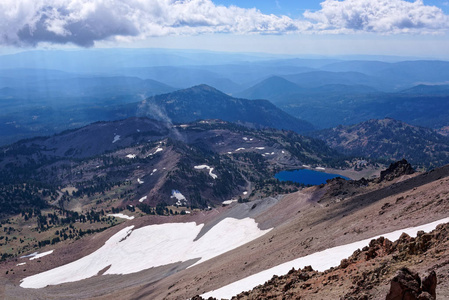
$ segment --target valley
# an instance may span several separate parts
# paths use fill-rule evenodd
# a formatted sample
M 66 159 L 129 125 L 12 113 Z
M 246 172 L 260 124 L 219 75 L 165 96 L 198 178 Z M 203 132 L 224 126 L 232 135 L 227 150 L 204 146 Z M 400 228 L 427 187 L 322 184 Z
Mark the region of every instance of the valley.
M 298 58 L 286 55 L 220 53 L 194 50 L 108 49 L 26 51 L 0 56 L 0 298 L 9 299 L 342 299 L 385 299 L 395 275 L 417 272 L 437 284 L 428 290 L 440 299 L 449 298 L 448 271 L 449 165 L 447 61 L 404 58 L 364 59 L 337 57 Z M 277 176 L 296 169 L 307 177 L 333 175 L 320 181 L 301 181 Z

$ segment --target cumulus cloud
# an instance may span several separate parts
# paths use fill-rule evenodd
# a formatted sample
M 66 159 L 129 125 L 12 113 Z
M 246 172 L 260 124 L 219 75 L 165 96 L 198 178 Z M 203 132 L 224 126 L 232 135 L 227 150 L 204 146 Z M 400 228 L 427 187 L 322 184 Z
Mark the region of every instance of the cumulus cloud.
M 411 33 L 428 34 L 444 32 L 449 28 L 449 18 L 441 9 L 434 6 L 427 6 L 420 0 L 413 2 L 409 2 L 401 0 L 347 0 L 343 1 L 331 0 L 327 0 L 321 3 L 322 9 L 315 12 L 306 11 L 303 16 L 313 23 L 313 31 L 319 32 L 334 33 L 371 32 L 385 34 Z
M 258 9 L 245 9 L 234 6 L 227 7 L 214 4 L 211 0 L 1 0 L 0 5 L 0 44 L 21 46 L 26 45 L 34 46 L 42 42 L 57 43 L 72 43 L 86 47 L 93 46 L 96 41 L 109 40 L 128 40 L 143 39 L 153 36 L 180 35 L 194 35 L 206 33 L 271 34 L 300 33 L 337 33 L 370 32 L 390 34 L 395 33 L 433 33 L 447 31 L 449 24 L 448 16 L 439 8 L 425 5 L 422 1 L 410 2 L 399 0 L 327 0 L 321 3 L 322 9 L 314 12 L 306 11 L 302 19 L 293 19 L 289 17 L 263 14 Z
M 0 43 L 14 45 L 35 45 L 40 42 L 61 43 L 66 43 L 70 42 L 82 46 L 91 46 L 97 41 L 108 39 L 144 38 L 154 36 L 211 33 L 221 32 L 226 33 L 261 33 L 274 34 L 290 31 L 298 31 L 303 23 L 285 16 L 266 15 L 255 9 L 244 9 L 234 6 L 227 7 L 215 5 L 211 0 L 1 0 L 0 5 Z

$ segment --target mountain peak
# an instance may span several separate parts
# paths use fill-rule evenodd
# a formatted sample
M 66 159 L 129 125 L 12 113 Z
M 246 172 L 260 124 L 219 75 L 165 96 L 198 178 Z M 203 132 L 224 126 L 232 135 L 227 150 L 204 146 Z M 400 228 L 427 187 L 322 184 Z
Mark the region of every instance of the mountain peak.
M 226 94 L 215 88 L 209 85 L 205 84 L 199 84 L 201 85 L 192 86 L 192 87 L 181 90 L 181 91 L 186 92 L 202 93 L 203 92 L 213 93 L 217 93 L 221 94 L 226 95 Z
M 164 120 L 173 120 L 178 123 L 187 122 L 203 119 L 219 119 L 230 122 L 235 122 L 255 128 L 271 128 L 291 130 L 298 132 L 304 132 L 313 130 L 313 126 L 307 122 L 296 118 L 283 111 L 268 101 L 264 100 L 255 101 L 251 100 L 234 98 L 206 84 L 195 86 L 167 94 L 160 95 L 149 98 L 139 107 L 139 115 Z

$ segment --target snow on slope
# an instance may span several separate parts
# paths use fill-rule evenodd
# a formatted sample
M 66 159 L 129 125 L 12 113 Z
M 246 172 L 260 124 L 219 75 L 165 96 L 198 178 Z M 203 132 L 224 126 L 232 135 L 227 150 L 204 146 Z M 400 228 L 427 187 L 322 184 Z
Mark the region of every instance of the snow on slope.
M 444 219 L 420 226 L 403 229 L 377 236 L 367 239 L 349 244 L 326 249 L 282 264 L 267 270 L 255 274 L 232 283 L 219 289 L 211 291 L 201 295 L 204 298 L 214 297 L 219 299 L 224 298 L 228 299 L 244 291 L 250 290 L 260 284 L 262 284 L 269 280 L 275 275 L 279 276 L 287 274 L 293 267 L 296 269 L 311 265 L 314 270 L 323 271 L 339 265 L 342 259 L 346 258 L 352 255 L 354 251 L 368 245 L 372 239 L 376 239 L 382 236 L 392 241 L 397 240 L 403 232 L 415 238 L 418 231 L 422 230 L 428 232 L 433 230 L 440 224 L 449 222 L 449 218 Z
M 44 257 L 45 256 L 52 254 L 54 250 L 51 250 L 49 251 L 37 254 L 30 258 L 29 260 L 32 260 Z
M 225 205 L 229 205 L 233 203 L 239 201 L 237 200 L 225 200 L 227 201 L 223 201 L 222 204 Z
M 120 213 L 116 213 L 118 214 L 109 214 L 106 216 L 111 216 L 113 217 L 125 219 L 132 220 L 134 219 L 134 216 L 130 216 Z
M 185 197 L 180 191 L 176 190 L 172 190 L 172 193 L 171 198 L 173 198 L 177 199 L 177 203 L 175 204 L 179 205 L 183 205 L 184 204 L 180 202 L 185 202 L 187 201 Z
M 197 225 L 193 222 L 187 223 L 170 223 L 147 226 L 134 230 L 132 226 L 127 227 L 115 234 L 99 249 L 91 254 L 73 262 L 48 271 L 25 278 L 19 286 L 26 288 L 42 288 L 48 285 L 53 285 L 85 279 L 97 275 L 99 271 L 109 266 L 111 267 L 103 274 L 128 274 L 163 265 L 195 259 L 199 259 L 195 265 L 231 250 L 249 242 L 265 234 L 270 230 L 260 230 L 254 220 L 250 218 L 240 219 L 226 218 L 211 229 L 199 239 L 195 241 L 204 224 Z
M 113 140 L 112 143 L 115 143 L 121 139 L 120 135 L 115 135 Z
M 209 170 L 209 175 L 214 179 L 216 179 L 218 176 L 216 174 L 212 173 L 214 169 L 214 168 L 211 167 L 207 165 L 200 165 L 198 166 L 194 166 L 194 169 L 198 169 L 198 170 L 202 169 L 206 169 L 205 168 Z

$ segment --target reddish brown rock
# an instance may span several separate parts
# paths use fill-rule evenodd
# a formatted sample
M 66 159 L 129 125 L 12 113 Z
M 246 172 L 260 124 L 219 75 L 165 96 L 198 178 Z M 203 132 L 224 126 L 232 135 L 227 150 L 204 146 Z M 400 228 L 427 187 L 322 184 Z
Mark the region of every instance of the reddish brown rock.
M 398 271 L 396 276 L 392 279 L 389 293 L 386 297 L 386 300 L 435 300 L 436 296 L 435 289 L 436 291 L 437 278 L 435 272 L 431 272 L 421 283 L 421 279 L 417 273 L 412 271 L 407 268 L 403 268 Z
M 437 278 L 435 271 L 432 271 L 429 275 L 424 278 L 422 282 L 422 290 L 425 292 L 429 293 L 434 299 L 436 298 L 436 294 Z

